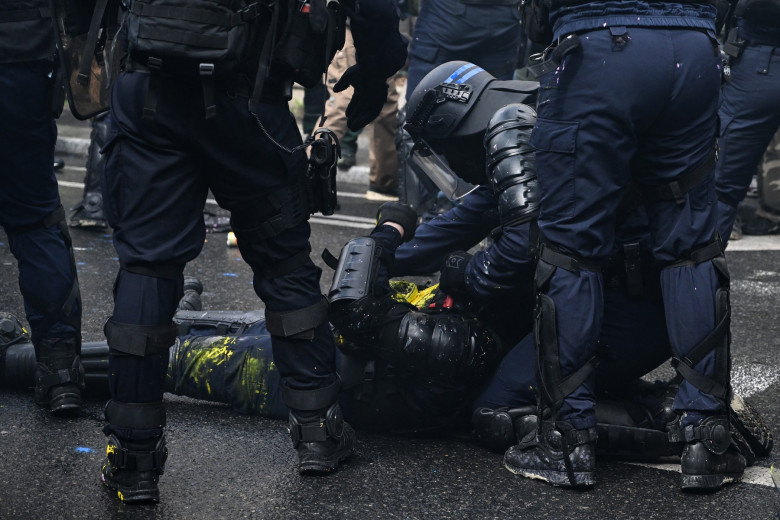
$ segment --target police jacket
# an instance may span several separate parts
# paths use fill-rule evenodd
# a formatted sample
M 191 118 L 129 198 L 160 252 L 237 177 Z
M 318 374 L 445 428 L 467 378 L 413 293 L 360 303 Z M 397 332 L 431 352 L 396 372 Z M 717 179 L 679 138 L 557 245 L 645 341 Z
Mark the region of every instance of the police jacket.
M 55 38 L 47 0 L 2 0 L 0 4 L 0 63 L 6 63 L 32 61 L 52 58 L 55 48 Z
M 555 39 L 569 34 L 584 32 L 610 26 L 635 27 L 663 27 L 688 28 L 715 31 L 716 8 L 707 0 L 683 0 L 679 2 L 663 2 L 639 0 L 614 0 L 602 1 L 572 0 L 553 0 L 550 18 Z

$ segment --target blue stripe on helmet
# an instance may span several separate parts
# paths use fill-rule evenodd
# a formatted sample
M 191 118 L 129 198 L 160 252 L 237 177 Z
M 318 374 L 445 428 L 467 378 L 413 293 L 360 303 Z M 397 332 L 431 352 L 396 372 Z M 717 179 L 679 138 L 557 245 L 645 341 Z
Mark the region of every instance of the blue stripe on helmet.
M 469 79 L 475 75 L 485 70 L 480 67 L 476 67 L 464 75 L 455 82 L 459 84 L 465 82 Z
M 471 63 L 467 63 L 458 69 L 448 78 L 449 82 L 457 82 L 456 79 L 457 77 L 473 67 L 477 66 Z

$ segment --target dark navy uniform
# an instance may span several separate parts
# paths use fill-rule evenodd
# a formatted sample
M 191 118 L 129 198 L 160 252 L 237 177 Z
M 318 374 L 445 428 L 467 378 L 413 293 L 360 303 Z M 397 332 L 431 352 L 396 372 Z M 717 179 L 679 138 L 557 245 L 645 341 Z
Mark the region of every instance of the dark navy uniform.
M 111 102 L 112 132 L 104 149 L 107 157 L 103 186 L 106 215 L 114 231 L 114 242 L 121 266 L 115 285 L 115 309 L 106 326 L 110 355 L 111 402 L 107 410 L 109 445 L 146 438 L 145 453 L 162 453 L 159 447 L 165 416 L 162 400 L 168 352 L 176 334 L 171 321 L 183 289 L 182 268 L 202 250 L 205 234 L 202 213 L 209 188 L 220 205 L 231 212 L 231 221 L 243 258 L 254 270 L 254 289 L 263 302 L 287 405 L 301 413 L 291 420 L 291 434 L 299 452 L 301 472 L 328 472 L 350 453 L 353 437 L 347 426 L 338 432 L 311 429 L 306 424 L 342 421 L 333 410 L 339 386 L 335 360 L 335 348 L 327 319 L 327 302 L 319 289 L 320 270 L 310 259 L 308 207 L 302 185 L 308 161 L 302 149 L 290 152 L 303 141 L 288 107 L 291 78 L 279 76 L 272 67 L 253 115 L 247 108 L 254 81 L 257 57 L 236 72 L 214 78 L 213 117 L 204 117 L 204 95 L 200 81 L 184 75 L 159 74 L 131 62 L 114 83 Z M 353 100 L 357 101 L 367 84 L 382 84 L 405 60 L 405 43 L 398 31 L 394 4 L 380 0 L 361 3 L 360 14 L 350 12 L 354 37 L 360 53 L 360 73 Z M 104 478 L 109 486 L 118 489 L 124 500 L 157 500 L 156 476 L 127 472 L 132 482 L 122 482 L 122 474 L 104 466 Z M 151 95 L 157 102 L 152 120 L 143 116 Z M 129 494 L 139 480 L 145 483 L 136 495 Z M 310 446 L 323 446 L 337 438 L 325 451 Z M 314 453 L 315 460 L 303 458 Z
M 0 223 L 7 234 L 11 251 L 18 261 L 20 287 L 39 362 L 36 401 L 56 412 L 74 411 L 80 407 L 78 354 L 80 345 L 81 307 L 74 258 L 53 168 L 54 150 L 57 134 L 55 119 L 63 106 L 55 107 L 57 87 L 53 78 L 55 45 L 53 29 L 46 0 L 21 0 L 0 5 L 0 111 L 3 127 L 0 152 Z
M 477 64 L 498 79 L 507 80 L 512 79 L 516 66 L 518 51 L 523 37 L 519 22 L 518 2 L 513 0 L 481 1 L 460 1 L 430 0 L 423 3 L 414 28 L 413 39 L 411 43 L 406 96 L 408 100 L 415 87 L 425 75 L 439 65 L 454 60 L 463 60 Z
M 730 56 L 730 74 L 721 91 L 719 148 L 720 155 L 716 168 L 716 183 L 719 202 L 718 230 L 723 240 L 728 240 L 737 214 L 737 206 L 744 198 L 760 160 L 773 136 L 780 126 L 780 22 L 776 22 L 774 26 L 764 25 L 759 21 L 739 19 L 723 47 Z
M 652 255 L 662 268 L 660 278 L 669 337 L 679 371 L 685 377 L 673 406 L 681 415 L 680 428 L 693 432 L 685 438 L 702 450 L 704 430 L 726 431 L 720 423 L 728 393 L 728 277 L 720 246 L 715 240 L 715 196 L 712 169 L 721 70 L 715 30 L 715 7 L 701 3 L 673 3 L 634 1 L 576 2 L 553 2 L 550 19 L 558 47 L 551 52 L 550 68 L 540 79 L 538 117 L 531 141 L 536 150 L 541 210 L 539 221 L 541 242 L 536 278 L 538 294 L 537 328 L 542 403 L 552 411 L 554 422 L 544 423 L 536 440 L 508 451 L 504 463 L 511 471 L 565 486 L 588 486 L 594 484 L 592 447 L 595 441 L 594 374 L 598 343 L 604 320 L 604 294 L 603 259 L 614 249 L 618 209 L 630 181 L 641 194 L 649 216 Z M 683 462 L 683 487 L 716 488 L 742 471 L 735 467 L 705 478 L 687 474 L 690 468 Z M 559 435 L 565 438 L 556 461 L 545 459 L 543 451 Z

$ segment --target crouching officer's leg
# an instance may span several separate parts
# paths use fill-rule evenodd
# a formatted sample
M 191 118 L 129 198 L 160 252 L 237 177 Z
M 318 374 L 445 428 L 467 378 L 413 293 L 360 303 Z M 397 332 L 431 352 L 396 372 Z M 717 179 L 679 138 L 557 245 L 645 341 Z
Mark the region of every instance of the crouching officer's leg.
M 278 189 L 270 196 L 279 203 L 262 205 L 254 204 L 233 210 L 231 220 L 242 256 L 254 271 L 254 290 L 265 303 L 266 324 L 271 337 L 275 363 L 281 376 L 284 402 L 290 409 L 290 426 L 292 439 L 299 456 L 299 472 L 304 473 L 326 473 L 335 470 L 339 462 L 351 456 L 354 442 L 354 432 L 344 420 L 336 399 L 339 386 L 336 364 L 335 344 L 327 318 L 328 304 L 319 287 L 321 271 L 310 259 L 308 212 L 301 202 L 301 193 L 294 187 Z M 271 215 L 269 207 L 275 208 Z
M 594 377 L 598 340 L 602 317 L 599 311 L 603 306 L 601 266 L 598 261 L 590 261 L 560 252 L 546 244 L 541 244 L 535 279 L 537 291 L 537 304 L 535 312 L 535 339 L 537 347 L 536 377 L 538 382 L 539 416 L 544 419 L 539 422 L 535 435 L 528 435 L 505 453 L 504 466 L 514 473 L 566 487 L 584 487 L 595 485 L 595 453 L 597 436 L 595 410 Z M 558 281 L 554 287 L 550 283 L 554 276 Z
M 19 262 L 20 284 L 37 360 L 35 387 L 35 401 L 57 415 L 71 415 L 79 412 L 81 405 L 81 395 L 84 385 L 84 375 L 79 356 L 81 344 L 81 303 L 75 263 L 70 236 L 64 222 L 65 216 L 64 209 L 60 206 L 35 225 L 18 228 L 6 226 L 12 252 Z
M 669 425 L 670 441 L 684 443 L 681 460 L 682 490 L 716 490 L 726 483 L 739 480 L 747 463 L 732 443 L 728 410 L 731 397 L 730 378 L 730 325 L 729 276 L 720 241 L 714 240 L 708 244 L 691 252 L 689 257 L 665 268 L 661 276 L 670 337 L 674 355 L 672 365 L 683 379 L 674 402 L 674 408 L 680 415 L 678 421 Z M 689 316 L 711 316 L 714 307 L 714 320 L 703 320 L 696 324 L 686 322 Z
M 125 502 L 146 502 L 159 500 L 158 480 L 163 471 L 167 453 L 163 430 L 166 418 L 163 396 L 170 349 L 176 339 L 176 328 L 171 321 L 183 289 L 182 266 L 167 265 L 154 267 L 122 266 L 115 285 L 115 303 L 113 316 L 106 322 L 105 331 L 109 347 L 109 383 L 111 399 L 106 406 L 105 415 L 108 423 L 103 431 L 109 438 L 106 457 L 102 469 L 102 479 L 106 486 L 117 491 L 118 497 Z

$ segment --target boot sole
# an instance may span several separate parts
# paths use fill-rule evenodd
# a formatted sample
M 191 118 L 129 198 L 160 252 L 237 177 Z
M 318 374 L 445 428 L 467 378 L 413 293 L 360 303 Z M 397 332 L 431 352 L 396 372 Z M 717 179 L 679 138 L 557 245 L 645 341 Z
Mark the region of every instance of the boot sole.
M 78 415 L 82 406 L 82 401 L 79 394 L 61 394 L 50 401 L 48 405 L 51 413 L 57 416 L 61 416 L 61 417 Z
M 728 474 L 704 475 L 682 475 L 681 484 L 682 491 L 714 491 L 718 490 L 727 484 L 739 482 L 742 477 L 742 472 L 738 475 Z
M 571 488 L 586 488 L 594 486 L 596 483 L 594 472 L 574 472 L 575 484 L 570 483 L 567 472 L 563 472 L 548 470 L 534 470 L 523 468 L 514 467 L 511 463 L 504 461 L 504 467 L 514 474 L 520 475 L 527 478 L 544 481 L 555 486 Z
M 302 475 L 322 475 L 331 473 L 336 470 L 339 464 L 340 463 L 350 458 L 352 454 L 351 451 L 329 460 L 312 460 L 299 463 L 299 473 Z
M 119 500 L 125 503 L 138 503 L 159 502 L 159 490 L 156 485 L 145 487 L 140 486 L 134 489 L 124 488 L 111 480 L 106 478 L 105 475 L 101 475 L 103 483 L 107 488 L 116 492 Z

